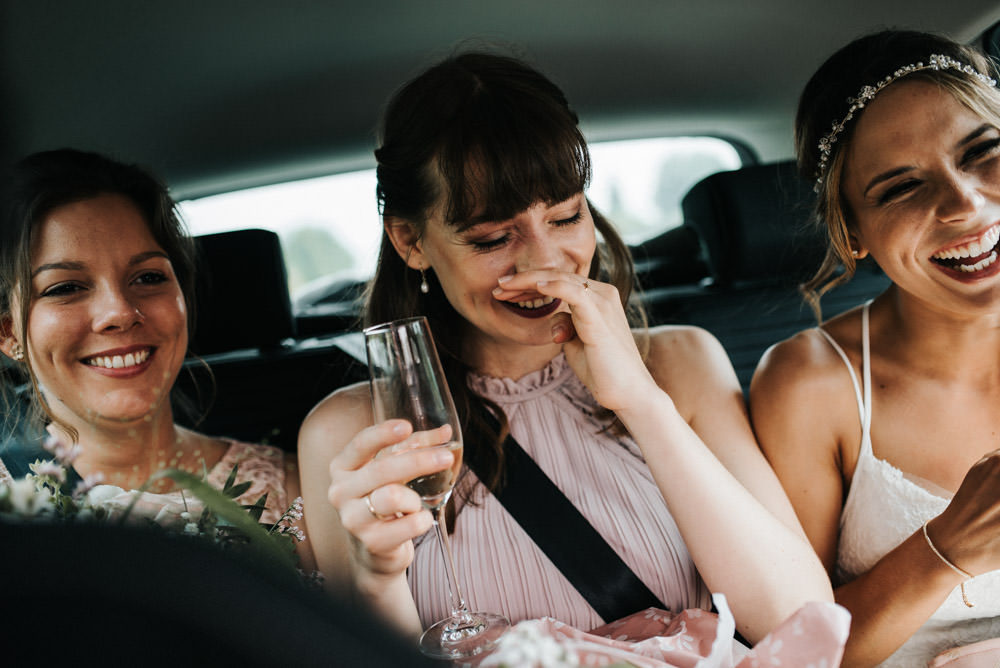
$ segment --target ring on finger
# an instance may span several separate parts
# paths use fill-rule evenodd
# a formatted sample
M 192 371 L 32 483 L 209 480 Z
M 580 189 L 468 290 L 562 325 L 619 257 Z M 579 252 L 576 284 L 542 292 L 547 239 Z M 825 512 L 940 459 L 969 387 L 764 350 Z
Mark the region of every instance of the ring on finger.
M 371 492 L 363 497 L 368 509 L 370 513 L 376 520 L 381 521 L 385 520 L 390 518 L 388 516 L 380 514 L 375 508 L 372 501 L 371 496 Z
M 371 492 L 363 497 L 370 514 L 378 521 L 382 521 L 390 519 L 398 519 L 403 517 L 403 512 L 397 512 L 391 515 L 384 515 L 378 512 L 375 508 L 371 498 Z
M 589 280 L 585 280 L 582 285 L 583 288 L 585 293 L 589 293 L 590 289 Z

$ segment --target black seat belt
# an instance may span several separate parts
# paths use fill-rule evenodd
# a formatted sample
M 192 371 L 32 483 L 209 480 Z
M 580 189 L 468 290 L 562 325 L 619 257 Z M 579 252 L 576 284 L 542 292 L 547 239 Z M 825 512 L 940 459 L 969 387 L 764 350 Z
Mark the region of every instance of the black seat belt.
M 506 456 L 505 483 L 494 495 L 544 553 L 588 602 L 606 623 L 650 607 L 667 609 L 609 545 L 590 523 L 523 449 L 509 434 L 503 446 Z M 466 448 L 466 463 L 483 480 L 477 469 L 476 448 Z M 495 417 L 489 415 L 490 420 L 499 431 Z

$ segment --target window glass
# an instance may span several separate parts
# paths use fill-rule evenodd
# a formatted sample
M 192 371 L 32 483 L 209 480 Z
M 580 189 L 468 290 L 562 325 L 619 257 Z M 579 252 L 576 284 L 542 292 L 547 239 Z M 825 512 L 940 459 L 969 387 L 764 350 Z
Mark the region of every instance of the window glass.
M 276 231 L 281 238 L 293 299 L 318 284 L 337 279 L 366 279 L 374 269 L 381 230 L 375 199 L 375 170 L 371 169 L 239 191 L 180 203 L 181 212 L 192 234 L 199 235 L 244 228 L 261 228 Z M 639 243 L 681 223 L 680 200 L 690 187 L 700 179 L 714 172 L 738 168 L 742 162 L 733 146 L 724 140 L 704 137 L 681 137 L 592 143 L 593 178 L 587 196 L 615 224 L 629 244 Z

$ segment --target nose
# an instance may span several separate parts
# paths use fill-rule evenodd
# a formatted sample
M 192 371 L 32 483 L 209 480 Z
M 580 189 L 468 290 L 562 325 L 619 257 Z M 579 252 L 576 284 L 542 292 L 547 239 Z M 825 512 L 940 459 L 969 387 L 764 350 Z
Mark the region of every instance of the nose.
M 535 230 L 525 236 L 521 245 L 521 249 L 516 261 L 516 271 L 521 272 L 532 270 L 558 269 L 560 265 L 561 251 L 558 243 L 553 240 L 544 228 L 540 230 Z
M 946 223 L 966 221 L 978 214 L 985 204 L 985 198 L 978 188 L 974 179 L 958 176 L 947 183 L 937 208 L 937 216 L 940 221 Z
M 99 297 L 94 300 L 93 321 L 93 330 L 99 332 L 108 332 L 118 330 L 127 330 L 144 320 L 144 316 L 134 298 L 120 289 L 119 288 L 99 288 Z

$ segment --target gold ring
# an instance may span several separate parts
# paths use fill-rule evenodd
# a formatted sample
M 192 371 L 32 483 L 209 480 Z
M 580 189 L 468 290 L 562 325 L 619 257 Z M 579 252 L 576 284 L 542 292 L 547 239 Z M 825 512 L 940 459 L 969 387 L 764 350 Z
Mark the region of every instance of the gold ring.
M 378 513 L 375 509 L 369 493 L 369 494 L 363 497 L 369 511 L 373 517 L 377 520 L 382 521 L 388 519 L 388 516 Z

